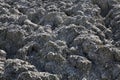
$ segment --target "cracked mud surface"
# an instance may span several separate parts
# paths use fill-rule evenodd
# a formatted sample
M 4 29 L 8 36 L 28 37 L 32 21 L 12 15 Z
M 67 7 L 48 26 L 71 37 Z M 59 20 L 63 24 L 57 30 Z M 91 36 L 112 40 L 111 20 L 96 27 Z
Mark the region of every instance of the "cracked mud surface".
M 0 0 L 0 80 L 120 80 L 120 4 L 120 0 Z

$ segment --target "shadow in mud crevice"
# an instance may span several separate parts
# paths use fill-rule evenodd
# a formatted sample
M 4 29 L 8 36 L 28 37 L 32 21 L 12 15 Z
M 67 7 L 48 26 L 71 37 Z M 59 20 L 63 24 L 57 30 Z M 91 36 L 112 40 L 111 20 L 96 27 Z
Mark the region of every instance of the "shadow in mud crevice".
M 101 10 L 101 11 L 100 15 L 103 17 L 106 17 L 109 12 L 114 6 L 114 4 L 115 6 L 118 2 L 114 0 L 92 0 L 93 4 L 98 5 L 98 6 Z

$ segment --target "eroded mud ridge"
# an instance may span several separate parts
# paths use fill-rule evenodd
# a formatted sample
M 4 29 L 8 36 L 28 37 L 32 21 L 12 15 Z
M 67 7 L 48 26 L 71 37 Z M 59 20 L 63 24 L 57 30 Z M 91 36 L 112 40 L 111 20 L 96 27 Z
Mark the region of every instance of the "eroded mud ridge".
M 0 0 L 0 80 L 120 80 L 120 5 L 119 0 Z

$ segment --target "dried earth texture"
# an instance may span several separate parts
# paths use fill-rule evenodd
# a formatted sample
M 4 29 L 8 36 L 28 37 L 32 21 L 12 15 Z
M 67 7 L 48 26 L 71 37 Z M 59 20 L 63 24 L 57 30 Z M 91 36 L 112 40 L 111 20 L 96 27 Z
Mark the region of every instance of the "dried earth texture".
M 120 0 L 0 0 L 0 80 L 120 80 Z

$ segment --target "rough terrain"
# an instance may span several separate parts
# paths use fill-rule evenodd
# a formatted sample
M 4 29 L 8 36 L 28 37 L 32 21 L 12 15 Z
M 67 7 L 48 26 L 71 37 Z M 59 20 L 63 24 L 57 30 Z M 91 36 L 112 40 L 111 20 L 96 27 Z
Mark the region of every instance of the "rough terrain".
M 120 0 L 0 0 L 0 80 L 120 80 Z

